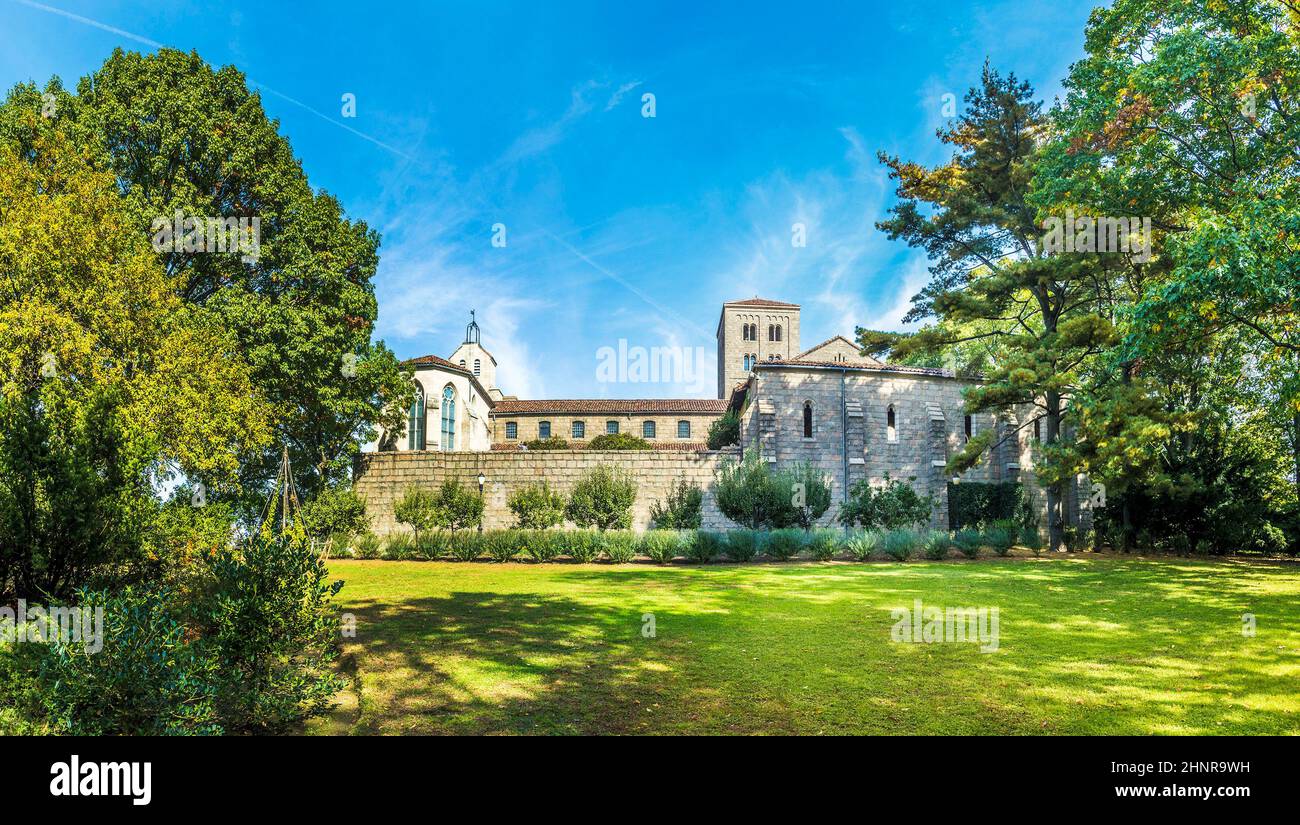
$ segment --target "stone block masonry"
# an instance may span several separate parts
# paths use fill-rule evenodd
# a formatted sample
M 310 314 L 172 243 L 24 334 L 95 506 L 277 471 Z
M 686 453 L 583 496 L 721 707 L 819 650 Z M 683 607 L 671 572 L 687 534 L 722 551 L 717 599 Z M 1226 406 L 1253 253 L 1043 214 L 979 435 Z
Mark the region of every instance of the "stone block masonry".
M 637 482 L 637 496 L 633 509 L 634 529 L 645 529 L 649 526 L 651 504 L 664 500 L 680 477 L 703 490 L 702 526 L 708 530 L 735 527 L 718 512 L 711 485 L 719 465 L 728 453 L 707 451 L 689 452 L 571 450 L 536 452 L 458 452 L 412 451 L 366 453 L 359 457 L 354 474 L 354 489 L 365 502 L 373 531 L 380 536 L 408 530 L 394 519 L 393 506 L 410 486 L 436 490 L 447 479 L 455 479 L 468 489 L 477 490 L 480 471 L 487 479 L 484 489 L 485 505 L 483 529 L 502 529 L 514 526 L 514 517 L 507 504 L 508 497 L 518 488 L 544 480 L 554 489 L 567 496 L 582 475 L 602 462 L 627 469 Z

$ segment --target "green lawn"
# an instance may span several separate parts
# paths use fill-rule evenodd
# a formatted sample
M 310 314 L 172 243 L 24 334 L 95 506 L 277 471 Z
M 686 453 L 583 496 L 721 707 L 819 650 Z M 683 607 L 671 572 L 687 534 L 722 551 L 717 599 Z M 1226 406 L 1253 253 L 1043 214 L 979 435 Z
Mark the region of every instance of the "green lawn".
M 346 584 L 339 599 L 357 618 L 357 636 L 345 645 L 344 667 L 358 679 L 332 716 L 311 723 L 312 733 L 709 733 L 1300 734 L 1300 565 L 1086 556 L 1072 558 L 855 564 L 632 566 L 336 561 L 330 567 Z M 890 608 L 911 607 L 914 597 L 936 607 L 999 607 L 1000 649 L 982 654 L 974 643 L 905 644 L 890 641 Z M 656 638 L 642 636 L 642 614 L 654 613 Z M 1243 636 L 1242 613 L 1256 615 L 1256 636 Z

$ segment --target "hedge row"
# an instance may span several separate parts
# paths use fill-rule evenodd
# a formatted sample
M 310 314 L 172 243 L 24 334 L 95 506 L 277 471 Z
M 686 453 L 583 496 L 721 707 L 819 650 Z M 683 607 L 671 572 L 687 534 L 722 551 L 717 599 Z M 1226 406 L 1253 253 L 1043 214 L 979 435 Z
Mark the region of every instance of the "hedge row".
M 418 542 L 410 534 L 396 534 L 383 541 L 370 534 L 356 539 L 342 556 L 363 559 L 414 560 L 450 559 L 468 561 L 485 558 L 500 562 L 528 559 L 538 562 L 552 562 L 562 558 L 585 563 L 602 559 L 615 563 L 627 563 L 640 556 L 665 565 L 679 558 L 701 563 L 721 558 L 742 563 L 760 556 L 781 561 L 804 557 L 822 561 L 838 558 L 904 560 L 922 555 L 932 559 L 947 558 L 953 550 L 973 559 L 986 549 L 1004 556 L 1018 543 L 1038 553 L 1042 546 L 1037 531 L 1020 532 L 1005 522 L 982 531 L 855 530 L 848 532 L 833 529 L 736 530 L 725 533 L 701 530 L 652 530 L 641 533 L 625 530 L 512 530 L 440 532 L 422 535 Z

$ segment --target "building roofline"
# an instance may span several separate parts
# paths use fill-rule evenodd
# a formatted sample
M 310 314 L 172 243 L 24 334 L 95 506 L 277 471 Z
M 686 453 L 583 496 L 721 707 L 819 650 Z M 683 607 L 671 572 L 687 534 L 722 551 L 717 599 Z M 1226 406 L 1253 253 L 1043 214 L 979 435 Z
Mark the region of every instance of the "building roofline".
M 866 372 L 908 375 L 982 383 L 985 379 L 981 376 L 959 376 L 949 370 L 885 364 L 875 365 L 842 363 L 838 362 L 789 359 L 785 360 L 760 361 L 753 369 L 812 369 L 816 370 Z
M 420 367 L 440 369 L 460 374 L 468 378 L 484 398 L 490 408 L 494 407 L 498 402 L 493 399 L 487 389 L 481 383 L 478 377 L 467 367 L 462 367 L 455 363 L 436 355 L 426 355 L 400 362 L 402 366 L 410 366 L 415 371 L 419 371 Z

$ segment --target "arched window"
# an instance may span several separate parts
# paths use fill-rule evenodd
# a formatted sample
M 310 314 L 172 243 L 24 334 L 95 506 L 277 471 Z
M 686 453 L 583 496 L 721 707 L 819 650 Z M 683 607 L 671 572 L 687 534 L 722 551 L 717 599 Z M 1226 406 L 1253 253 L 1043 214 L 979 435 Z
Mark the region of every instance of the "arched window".
M 585 439 L 585 422 L 581 421 L 574 421 L 572 424 L 572 437 L 575 439 Z
M 411 407 L 408 419 L 408 449 L 415 450 L 426 450 L 425 427 L 426 417 L 425 396 L 423 388 L 417 383 L 417 393 L 416 398 Z
M 548 421 L 540 421 L 538 427 L 538 437 L 541 439 L 546 439 L 551 437 L 551 423 Z
M 776 326 L 769 323 L 768 332 L 768 338 L 769 342 L 773 342 L 776 340 L 775 333 Z
M 643 422 L 643 437 L 647 439 L 652 439 L 656 437 L 656 426 L 654 421 L 648 421 Z
M 1034 440 L 1039 441 L 1041 440 L 1041 416 L 1034 419 L 1033 436 Z
M 481 375 L 481 363 L 480 359 L 475 359 L 473 363 L 473 373 L 476 377 Z
M 973 434 L 973 420 L 971 415 L 964 415 L 964 441 L 968 443 Z
M 802 409 L 803 419 L 803 438 L 813 438 L 813 409 L 811 401 L 805 401 Z
M 782 341 L 782 325 L 778 324 L 775 328 L 775 341 L 780 342 Z
M 442 447 L 444 451 L 455 451 L 456 413 L 455 391 L 451 385 L 446 385 L 442 395 L 442 404 L 441 425 Z
M 510 421 L 512 422 L 506 422 L 505 427 L 505 438 L 511 440 L 517 439 L 517 422 Z
M 681 439 L 689 439 L 691 434 L 691 426 L 689 420 L 681 420 L 677 422 L 677 437 Z
M 750 340 L 750 327 L 747 323 L 742 325 L 742 340 L 746 341 Z
M 898 436 L 896 422 L 896 414 L 893 406 L 891 404 L 887 410 L 887 440 L 890 442 L 897 442 Z
M 752 366 L 750 356 L 747 354 L 743 356 L 743 371 L 748 372 L 750 371 Z
M 462 358 L 459 362 L 459 366 L 463 368 L 466 366 L 466 361 Z

